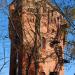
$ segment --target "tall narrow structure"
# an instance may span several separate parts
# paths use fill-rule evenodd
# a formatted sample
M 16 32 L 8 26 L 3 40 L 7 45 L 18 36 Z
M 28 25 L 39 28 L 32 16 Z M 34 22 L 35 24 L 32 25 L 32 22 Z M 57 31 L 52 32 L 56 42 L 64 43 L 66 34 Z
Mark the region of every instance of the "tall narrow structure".
M 54 8 L 57 8 L 53 6 L 47 1 L 49 0 L 15 0 L 10 4 L 9 11 L 10 9 L 9 26 L 9 31 L 11 42 L 11 48 L 10 65 L 10 75 L 64 75 L 64 69 L 63 64 L 64 58 L 63 54 L 65 43 L 65 31 L 64 27 L 68 25 L 67 24 L 64 19 L 62 15 Z

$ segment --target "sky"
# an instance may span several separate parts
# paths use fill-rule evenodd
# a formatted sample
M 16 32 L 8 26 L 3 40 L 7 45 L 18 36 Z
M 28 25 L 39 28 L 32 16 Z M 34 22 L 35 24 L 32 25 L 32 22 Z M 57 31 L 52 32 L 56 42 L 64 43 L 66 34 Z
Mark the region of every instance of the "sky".
M 5 54 L 6 60 L 4 61 L 8 63 L 4 66 L 4 68 L 0 71 L 0 75 L 9 75 L 9 71 L 10 57 L 10 46 L 11 48 L 10 44 L 11 44 L 9 37 L 8 24 L 9 24 L 8 17 L 9 13 L 8 9 L 8 5 L 13 1 L 11 0 L 7 0 L 7 4 L 2 8 L 0 8 L 0 69 L 2 67 L 4 60 L 2 59 L 4 56 L 4 52 L 5 50 Z M 64 65 L 65 69 L 64 75 L 74 75 L 75 71 L 75 61 L 74 60 L 70 60 L 72 61 L 68 64 L 66 64 Z M 74 0 L 56 0 L 56 2 L 60 5 L 62 3 L 61 7 L 60 7 L 62 10 L 64 5 L 67 6 L 67 5 L 70 6 L 74 6 L 75 2 L 74 4 Z M 75 38 L 74 40 L 75 35 L 69 34 L 67 36 L 67 40 L 71 40 L 69 41 L 75 40 Z M 0 0 L 0 4 L 1 4 L 1 0 Z M 64 4 L 63 3 L 62 1 L 64 1 Z
M 8 18 L 9 13 L 8 10 L 8 6 L 11 2 L 11 0 L 7 0 L 7 2 L 4 6 L 4 7 L 1 8 L 0 6 L 0 70 L 1 68 L 4 63 L 4 59 L 1 58 L 4 58 L 4 50 L 5 52 L 5 62 L 8 62 L 6 64 L 0 72 L 0 75 L 9 75 L 9 71 L 10 57 L 10 39 L 7 37 L 9 37 L 8 26 L 8 21 L 9 23 Z M 0 4 L 1 4 L 1 0 L 0 0 Z

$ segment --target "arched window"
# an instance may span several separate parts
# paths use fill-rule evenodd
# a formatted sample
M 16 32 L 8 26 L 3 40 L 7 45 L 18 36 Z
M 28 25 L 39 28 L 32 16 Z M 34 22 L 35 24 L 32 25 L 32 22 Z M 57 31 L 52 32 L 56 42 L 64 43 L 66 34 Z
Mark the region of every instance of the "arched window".
M 44 37 L 42 37 L 42 49 L 46 49 L 46 38 Z

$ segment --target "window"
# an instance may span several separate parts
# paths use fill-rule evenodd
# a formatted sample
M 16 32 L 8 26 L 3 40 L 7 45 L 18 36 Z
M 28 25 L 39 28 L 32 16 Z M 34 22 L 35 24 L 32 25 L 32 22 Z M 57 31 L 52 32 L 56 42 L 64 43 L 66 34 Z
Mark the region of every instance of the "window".
M 46 75 L 45 72 L 41 72 L 41 75 Z
M 50 72 L 49 75 L 58 75 L 58 72 Z
M 44 37 L 42 37 L 42 49 L 45 49 L 46 47 L 46 38 Z

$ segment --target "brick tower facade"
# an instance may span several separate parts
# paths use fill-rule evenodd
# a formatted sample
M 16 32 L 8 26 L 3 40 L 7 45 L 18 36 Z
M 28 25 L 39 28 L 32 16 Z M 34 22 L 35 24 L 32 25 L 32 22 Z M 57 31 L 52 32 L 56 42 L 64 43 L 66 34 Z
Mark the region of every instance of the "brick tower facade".
M 65 43 L 65 30 L 64 28 L 67 24 L 65 20 L 61 14 L 54 9 L 54 5 L 53 7 L 47 0 L 15 0 L 10 4 L 9 11 L 10 9 L 9 26 L 9 33 L 11 41 L 11 48 L 10 65 L 10 75 L 58 75 L 53 73 L 59 73 L 59 75 L 65 75 L 64 74 L 64 69 L 63 64 L 64 58 L 63 54 Z

